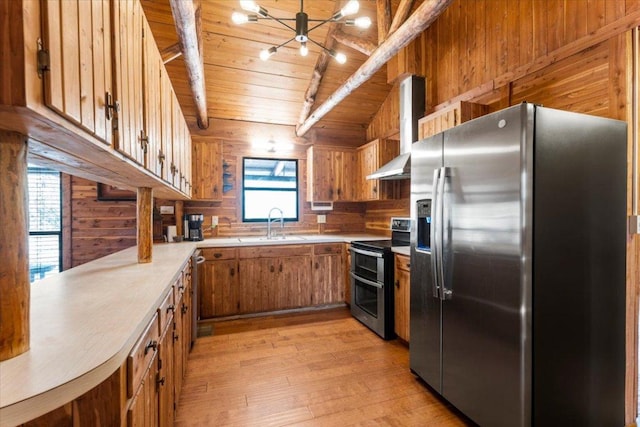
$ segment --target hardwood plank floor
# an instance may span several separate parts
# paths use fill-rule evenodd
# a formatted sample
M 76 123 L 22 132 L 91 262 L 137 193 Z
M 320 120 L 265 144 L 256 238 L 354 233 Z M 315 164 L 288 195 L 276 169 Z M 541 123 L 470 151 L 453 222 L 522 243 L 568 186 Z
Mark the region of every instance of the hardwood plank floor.
M 347 426 L 351 425 L 394 426 L 466 426 L 471 424 L 432 393 L 410 373 L 408 348 L 396 341 L 384 341 L 353 318 L 346 308 L 212 323 L 213 336 L 198 338 L 189 359 L 188 368 L 177 412 L 176 426 Z

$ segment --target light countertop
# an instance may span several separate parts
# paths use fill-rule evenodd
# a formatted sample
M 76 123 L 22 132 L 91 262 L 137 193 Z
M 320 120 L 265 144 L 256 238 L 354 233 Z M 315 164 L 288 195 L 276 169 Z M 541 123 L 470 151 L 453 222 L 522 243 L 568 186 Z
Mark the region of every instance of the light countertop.
M 101 383 L 120 367 L 195 248 L 204 247 L 303 244 L 381 239 L 380 235 L 362 234 L 339 235 L 302 235 L 283 240 L 262 240 L 258 237 L 232 238 L 213 238 L 198 242 L 169 243 L 153 245 L 153 262 L 146 264 L 137 264 L 137 248 L 133 247 L 68 270 L 33 283 L 31 287 L 30 320 L 30 351 L 0 363 L 0 426 L 11 426 L 25 422 L 66 404 Z

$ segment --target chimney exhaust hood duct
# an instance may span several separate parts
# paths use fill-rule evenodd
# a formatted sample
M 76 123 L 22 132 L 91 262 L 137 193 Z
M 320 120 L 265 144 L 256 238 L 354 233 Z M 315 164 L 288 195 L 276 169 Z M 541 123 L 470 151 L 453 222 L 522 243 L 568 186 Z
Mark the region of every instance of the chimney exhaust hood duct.
M 369 180 L 374 179 L 389 180 L 410 178 L 410 170 L 411 166 L 410 157 L 412 143 L 418 140 L 418 120 L 423 116 L 425 109 L 425 78 L 420 76 L 409 76 L 400 83 L 400 155 L 389 162 L 370 175 L 365 178 Z

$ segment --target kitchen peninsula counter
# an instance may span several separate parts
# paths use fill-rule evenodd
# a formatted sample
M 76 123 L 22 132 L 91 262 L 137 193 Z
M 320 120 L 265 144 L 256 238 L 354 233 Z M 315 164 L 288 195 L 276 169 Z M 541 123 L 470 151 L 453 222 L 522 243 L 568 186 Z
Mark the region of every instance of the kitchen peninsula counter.
M 179 244 L 160 244 L 153 247 L 153 263 L 137 264 L 137 247 L 132 247 L 33 283 L 31 287 L 30 320 L 30 349 L 25 353 L 0 363 L 0 426 L 11 426 L 25 422 L 66 404 L 99 384 L 120 368 L 167 292 L 196 247 L 191 241 Z
M 11 426 L 31 420 L 69 402 L 95 387 L 120 368 L 169 289 L 196 248 L 325 243 L 349 243 L 354 240 L 376 240 L 383 236 L 370 234 L 343 234 L 337 235 L 299 235 L 284 239 L 265 240 L 261 237 L 213 238 L 198 242 L 186 242 L 154 245 L 152 263 L 137 264 L 137 248 L 133 247 L 68 270 L 33 283 L 31 287 L 30 318 L 30 351 L 0 363 L 0 426 Z

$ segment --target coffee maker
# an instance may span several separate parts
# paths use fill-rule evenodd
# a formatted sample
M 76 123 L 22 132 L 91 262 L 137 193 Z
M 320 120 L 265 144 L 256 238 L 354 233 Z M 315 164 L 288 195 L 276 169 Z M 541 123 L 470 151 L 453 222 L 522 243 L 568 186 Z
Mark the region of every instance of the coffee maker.
M 204 214 L 185 214 L 185 222 L 188 226 L 188 232 L 187 239 L 191 241 L 203 241 L 203 236 L 202 226 L 204 219 Z

